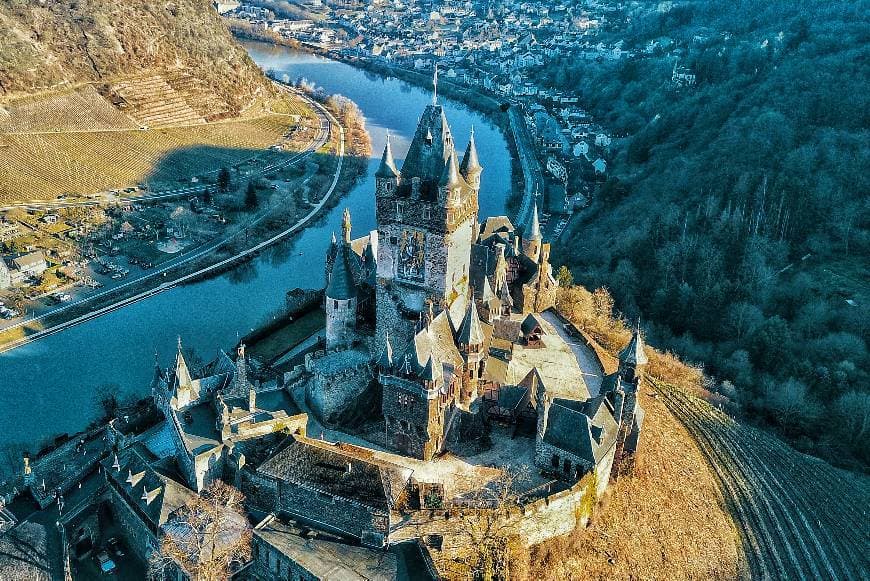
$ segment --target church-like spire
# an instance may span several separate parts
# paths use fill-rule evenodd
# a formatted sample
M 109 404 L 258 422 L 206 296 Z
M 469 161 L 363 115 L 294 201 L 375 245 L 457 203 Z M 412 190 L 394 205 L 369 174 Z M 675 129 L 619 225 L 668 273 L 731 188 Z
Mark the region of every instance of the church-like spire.
M 235 380 L 234 392 L 239 396 L 247 395 L 249 387 L 247 377 L 247 370 L 245 349 L 245 345 L 242 341 L 237 348 L 237 354 Z
M 189 386 L 192 382 L 192 378 L 185 360 L 183 354 L 181 337 L 179 335 L 178 340 L 178 344 L 176 357 L 175 374 L 175 383 L 176 387 L 181 386 Z
M 535 201 L 533 206 L 533 210 L 532 217 L 530 222 L 528 238 L 535 240 L 541 240 L 542 237 L 539 220 L 538 213 L 537 201 Z
M 635 367 L 647 364 L 648 359 L 645 353 L 644 343 L 638 326 L 633 332 L 632 337 L 629 343 L 619 354 L 619 359 L 620 363 L 629 365 Z
M 343 214 L 342 232 L 342 236 L 345 243 L 350 243 L 351 239 L 351 219 L 349 210 L 346 207 Z
M 392 151 L 389 133 L 387 133 L 386 142 L 380 164 L 375 174 L 375 178 L 385 178 L 389 179 L 398 177 L 399 173 L 396 167 Z
M 467 179 L 473 178 L 479 175 L 483 169 L 479 162 L 479 160 L 474 137 L 474 130 L 472 126 L 469 141 L 460 166 L 460 169 L 464 177 Z

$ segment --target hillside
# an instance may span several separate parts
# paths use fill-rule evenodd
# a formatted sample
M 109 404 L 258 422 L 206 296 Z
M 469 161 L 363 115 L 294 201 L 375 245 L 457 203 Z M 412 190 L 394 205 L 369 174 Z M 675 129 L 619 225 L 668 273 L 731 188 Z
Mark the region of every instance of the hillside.
M 758 424 L 771 426 L 802 450 L 861 470 L 869 464 L 867 419 L 870 415 L 870 357 L 866 340 L 870 316 L 870 278 L 866 267 L 870 248 L 868 113 L 868 2 L 838 0 L 830 2 L 687 0 L 631 4 L 621 22 L 610 22 L 602 41 L 623 43 L 636 56 L 605 62 L 554 61 L 539 70 L 543 81 L 580 94 L 582 102 L 616 137 L 608 160 L 612 173 L 591 205 L 561 238 L 555 256 L 569 265 L 577 281 L 589 287 L 610 287 L 619 310 L 631 319 L 640 316 L 654 341 L 701 365 L 718 380 L 716 390 L 741 406 Z M 671 80 L 675 65 L 696 76 L 696 84 L 681 86 Z M 846 419 L 831 426 L 832 415 Z
M 115 2 L 108 0 L 82 0 L 75 2 L 39 2 L 35 0 L 4 0 L 0 5 L 0 28 L 5 31 L 0 37 L 0 98 L 54 89 L 86 82 L 106 83 L 145 71 L 180 70 L 192 75 L 237 113 L 247 106 L 259 92 L 272 91 L 260 70 L 229 33 L 209 0 L 174 0 L 170 2 Z
M 722 401 L 702 388 L 700 372 L 647 345 L 651 375 L 668 381 L 651 380 L 639 394 L 646 413 L 634 476 L 616 479 L 589 528 L 535 547 L 531 560 L 533 579 L 591 578 L 596 579 L 732 579 L 736 578 L 819 579 L 857 579 L 867 577 L 870 530 L 865 513 L 870 502 L 870 480 L 795 451 L 777 438 L 733 418 L 704 400 Z M 559 289 L 558 306 L 577 326 L 602 345 L 599 352 L 606 366 L 615 367 L 614 353 L 626 344 L 631 333 L 622 322 L 611 317 L 612 300 L 602 288 L 591 293 L 578 286 Z

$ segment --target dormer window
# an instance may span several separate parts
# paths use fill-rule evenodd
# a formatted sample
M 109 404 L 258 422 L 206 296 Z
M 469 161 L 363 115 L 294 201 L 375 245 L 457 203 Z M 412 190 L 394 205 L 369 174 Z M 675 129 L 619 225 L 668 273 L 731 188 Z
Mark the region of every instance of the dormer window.
M 427 146 L 431 146 L 433 142 L 433 136 L 430 129 L 427 129 L 427 134 L 425 140 Z

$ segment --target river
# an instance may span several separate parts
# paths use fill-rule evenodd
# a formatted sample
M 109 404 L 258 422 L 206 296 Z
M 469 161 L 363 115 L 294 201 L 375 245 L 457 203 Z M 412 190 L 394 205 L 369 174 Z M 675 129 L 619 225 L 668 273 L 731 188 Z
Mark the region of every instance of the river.
M 209 359 L 221 348 L 231 348 L 239 338 L 264 321 L 282 305 L 285 291 L 297 287 L 316 287 L 323 284 L 323 259 L 332 231 L 339 231 L 343 207 L 351 209 L 355 237 L 374 228 L 373 176 L 389 130 L 398 164 L 405 154 L 420 114 L 432 98 L 432 93 L 398 80 L 385 78 L 337 62 L 282 47 L 246 41 L 245 45 L 258 65 L 288 74 L 292 80 L 302 76 L 329 92 L 343 94 L 357 103 L 364 115 L 374 148 L 368 174 L 343 200 L 292 240 L 273 248 L 251 262 L 221 276 L 172 290 L 0 355 L 0 402 L 4 406 L 0 428 L 0 446 L 18 441 L 33 449 L 49 436 L 80 430 L 97 415 L 96 395 L 110 388 L 123 396 L 147 394 L 154 369 L 155 352 L 162 366 L 170 364 L 178 336 L 203 359 Z M 484 173 L 480 204 L 481 216 L 503 213 L 510 186 L 510 157 L 504 135 L 483 116 L 456 102 L 441 99 L 458 145 L 463 149 L 472 124 Z

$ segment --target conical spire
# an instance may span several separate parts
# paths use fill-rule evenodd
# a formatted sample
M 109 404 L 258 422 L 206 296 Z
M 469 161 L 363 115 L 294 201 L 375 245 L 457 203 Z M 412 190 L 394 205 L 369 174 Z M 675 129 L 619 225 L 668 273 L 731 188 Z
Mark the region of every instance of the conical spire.
M 479 162 L 474 136 L 474 130 L 472 126 L 469 142 L 463 157 L 460 167 L 462 174 L 467 178 L 482 172 L 482 167 Z
M 444 168 L 439 185 L 446 188 L 451 189 L 458 187 L 461 184 L 455 149 L 451 151 L 451 152 L 448 162 Z
M 533 207 L 533 212 L 529 228 L 529 232 L 528 239 L 537 240 L 543 239 L 542 237 L 539 220 L 537 203 L 535 200 Z
M 644 343 L 638 327 L 636 327 L 629 343 L 619 354 L 619 362 L 635 366 L 644 365 L 649 362 L 645 353 Z
M 346 207 L 343 214 L 342 233 L 343 239 L 345 243 L 350 243 L 351 237 L 351 219 L 349 210 Z
M 340 245 L 338 249 L 329 277 L 328 285 L 325 293 L 328 298 L 332 299 L 347 300 L 356 296 L 356 288 L 348 254 L 350 250 L 348 245 Z
M 178 340 L 178 344 L 175 369 L 175 386 L 189 386 L 192 382 L 192 378 L 183 355 L 181 338 L 179 335 Z
M 477 309 L 473 296 L 469 302 L 470 304 L 460 325 L 457 335 L 457 340 L 460 345 L 468 346 L 475 345 L 481 345 L 484 341 L 484 335 Z
M 375 174 L 375 178 L 395 178 L 399 176 L 399 173 L 396 167 L 391 148 L 390 136 L 388 132 L 386 142 L 380 164 Z

